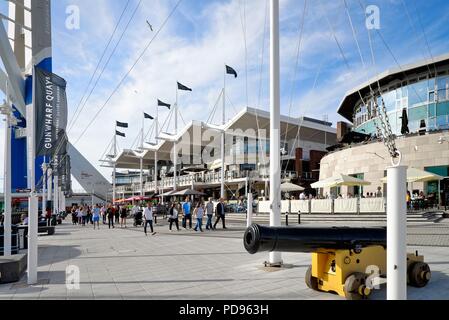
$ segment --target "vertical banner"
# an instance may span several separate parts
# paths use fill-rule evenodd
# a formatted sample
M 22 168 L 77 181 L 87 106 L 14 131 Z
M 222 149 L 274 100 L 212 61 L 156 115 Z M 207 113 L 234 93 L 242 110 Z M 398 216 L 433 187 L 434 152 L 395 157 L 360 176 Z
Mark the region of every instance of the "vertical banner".
M 66 153 L 67 143 L 66 131 L 67 123 L 67 114 L 66 80 L 52 73 L 37 67 L 35 69 L 35 91 L 36 133 L 36 156 L 49 156 L 62 155 Z

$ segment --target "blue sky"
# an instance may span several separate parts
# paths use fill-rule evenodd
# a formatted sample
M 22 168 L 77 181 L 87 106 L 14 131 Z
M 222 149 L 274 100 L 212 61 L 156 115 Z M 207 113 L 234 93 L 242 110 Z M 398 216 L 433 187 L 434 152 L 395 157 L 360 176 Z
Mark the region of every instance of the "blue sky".
M 128 137 L 120 142 L 121 147 L 130 147 L 138 134 L 142 111 L 154 114 L 156 98 L 172 103 L 175 98 L 175 85 L 178 80 L 193 88 L 193 93 L 180 95 L 180 108 L 185 121 L 207 119 L 223 85 L 223 67 L 225 63 L 234 67 L 240 75 L 237 79 L 227 78 L 228 118 L 247 105 L 268 110 L 268 57 L 269 33 L 264 30 L 267 0 L 183 0 L 178 9 L 123 84 L 105 107 L 98 118 L 76 146 L 96 165 L 113 133 L 115 119 L 129 122 L 132 126 L 127 131 Z M 307 0 L 298 66 L 295 72 L 299 35 L 305 0 L 281 0 L 281 60 L 282 114 L 294 116 L 309 116 L 322 119 L 325 114 L 335 123 L 343 119 L 335 113 L 339 103 L 349 89 L 396 64 L 377 34 L 372 33 L 376 65 L 372 64 L 363 7 L 374 4 L 380 8 L 380 32 L 401 65 L 431 57 L 422 31 L 424 31 L 433 56 L 449 52 L 449 2 L 444 0 L 371 0 L 346 0 L 363 56 L 367 66 L 363 68 L 345 9 L 343 0 Z M 52 3 L 53 31 L 53 50 L 54 72 L 68 80 L 68 96 L 71 119 L 127 0 L 59 0 Z M 177 1 L 173 0 L 143 0 L 136 14 L 86 106 L 69 134 L 72 141 L 76 140 L 92 117 L 100 108 L 164 20 Z M 80 28 L 72 31 L 66 28 L 66 7 L 75 4 L 80 10 Z M 129 6 L 114 38 L 114 45 L 140 0 L 130 0 Z M 349 67 L 344 63 L 326 19 L 328 19 L 348 61 Z M 246 29 L 247 49 L 247 69 L 245 61 L 244 29 Z M 148 19 L 156 30 L 152 33 L 145 23 Z M 3 14 L 7 11 L 2 1 L 0 9 Z M 109 178 L 110 170 L 100 169 Z M 0 140 L 3 144 L 3 132 L 0 127 Z M 248 102 L 245 90 L 248 81 Z M 113 50 L 110 46 L 106 56 Z

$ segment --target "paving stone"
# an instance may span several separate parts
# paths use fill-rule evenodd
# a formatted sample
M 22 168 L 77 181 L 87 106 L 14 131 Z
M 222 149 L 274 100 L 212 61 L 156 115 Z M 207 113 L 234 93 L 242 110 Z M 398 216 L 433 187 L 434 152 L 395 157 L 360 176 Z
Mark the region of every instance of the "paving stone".
M 59 300 L 72 299 L 135 299 L 198 300 L 209 299 L 228 300 L 251 299 L 305 299 L 342 300 L 338 296 L 320 292 L 315 292 L 307 288 L 304 282 L 304 275 L 310 263 L 310 254 L 298 253 L 283 253 L 283 259 L 290 267 L 269 273 L 261 267 L 268 257 L 265 253 L 253 255 L 247 254 L 242 243 L 244 226 L 236 224 L 229 225 L 235 230 L 199 233 L 184 231 L 177 233 L 169 233 L 166 225 L 156 226 L 157 236 L 145 237 L 141 229 L 132 228 L 111 230 L 104 228 L 95 231 L 90 227 L 83 228 L 63 223 L 53 237 L 40 237 L 39 278 L 43 283 L 34 287 L 23 286 L 26 281 L 26 275 L 22 280 L 22 286 L 0 285 L 0 299 L 55 299 Z M 410 251 L 419 250 L 430 264 L 434 276 L 427 287 L 421 289 L 411 288 L 407 291 L 409 299 L 449 299 L 449 259 L 447 253 L 449 245 L 449 223 L 416 225 L 409 227 Z M 66 276 L 66 268 L 70 265 L 78 266 L 80 271 L 80 290 L 67 290 L 65 282 Z M 371 299 L 385 299 L 385 288 L 374 293 Z

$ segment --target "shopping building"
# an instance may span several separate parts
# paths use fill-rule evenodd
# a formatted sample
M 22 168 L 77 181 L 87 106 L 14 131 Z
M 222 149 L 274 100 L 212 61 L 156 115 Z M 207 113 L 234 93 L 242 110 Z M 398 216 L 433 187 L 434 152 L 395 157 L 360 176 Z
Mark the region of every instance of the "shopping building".
M 337 124 L 337 145 L 330 148 L 331 152 L 322 159 L 320 167 L 320 181 L 336 174 L 347 174 L 371 182 L 370 186 L 365 187 L 360 191 L 358 187 L 335 188 L 321 191 L 330 194 L 360 194 L 375 193 L 380 186 L 385 196 L 387 190 L 386 185 L 380 181 L 386 176 L 386 168 L 391 165 L 390 157 L 384 144 L 379 140 L 380 118 L 388 119 L 398 148 L 402 155 L 402 164 L 411 167 L 443 176 L 439 195 L 439 181 L 433 181 L 409 184 L 409 190 L 415 193 L 424 192 L 425 196 L 433 195 L 440 199 L 440 204 L 449 203 L 449 54 L 433 59 L 386 71 L 347 93 L 339 107 L 338 113 L 351 123 L 342 122 Z M 387 118 L 382 110 L 385 105 Z
M 116 177 L 116 198 L 118 199 L 141 195 L 140 172 L 140 164 L 142 160 L 143 176 L 143 191 L 145 195 L 160 194 L 174 189 L 174 171 L 173 150 L 175 142 L 179 153 L 176 170 L 177 174 L 176 189 L 181 190 L 191 188 L 216 198 L 220 197 L 221 183 L 221 134 L 225 131 L 225 177 L 226 195 L 228 199 L 236 199 L 250 190 L 262 197 L 269 195 L 270 121 L 269 112 L 246 107 L 226 124 L 218 127 L 197 121 L 191 122 L 176 135 L 165 139 L 153 140 L 153 145 L 142 152 L 138 150 L 125 150 L 112 159 L 102 161 L 103 165 L 111 166 L 115 164 L 118 171 Z M 282 178 L 291 181 L 311 190 L 309 185 L 319 180 L 319 163 L 327 152 L 326 148 L 336 144 L 336 129 L 328 122 L 305 117 L 297 118 L 281 116 L 281 146 Z M 158 169 L 155 173 L 155 155 L 158 160 Z M 157 178 L 157 186 L 155 182 L 155 174 Z

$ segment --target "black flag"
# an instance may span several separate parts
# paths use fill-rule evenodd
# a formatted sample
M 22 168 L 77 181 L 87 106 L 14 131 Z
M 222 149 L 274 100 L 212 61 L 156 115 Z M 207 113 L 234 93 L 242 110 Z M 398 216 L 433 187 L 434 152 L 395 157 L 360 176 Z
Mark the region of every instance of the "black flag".
M 179 90 L 188 91 L 192 91 L 192 89 L 187 87 L 188 86 L 185 86 L 182 84 L 178 82 L 178 88 Z
M 35 111 L 36 120 L 35 129 L 36 136 L 35 138 L 36 156 L 62 155 L 66 153 L 67 140 L 66 136 L 67 114 L 66 81 L 62 78 L 52 73 L 36 67 L 35 70 Z
M 238 76 L 237 72 L 233 69 L 233 68 L 226 65 L 226 73 L 232 75 L 236 76 L 234 77 L 237 78 Z
M 118 131 L 116 131 L 116 135 L 119 136 L 126 138 L 126 135 L 125 134 Z
M 128 128 L 128 123 L 124 123 L 117 121 L 116 124 L 117 127 L 126 128 Z
M 147 119 L 154 120 L 154 117 L 153 117 L 146 113 L 144 113 L 144 118 Z
M 160 100 L 158 100 L 158 106 L 167 107 L 169 110 L 171 107 L 171 105 L 163 102 Z

